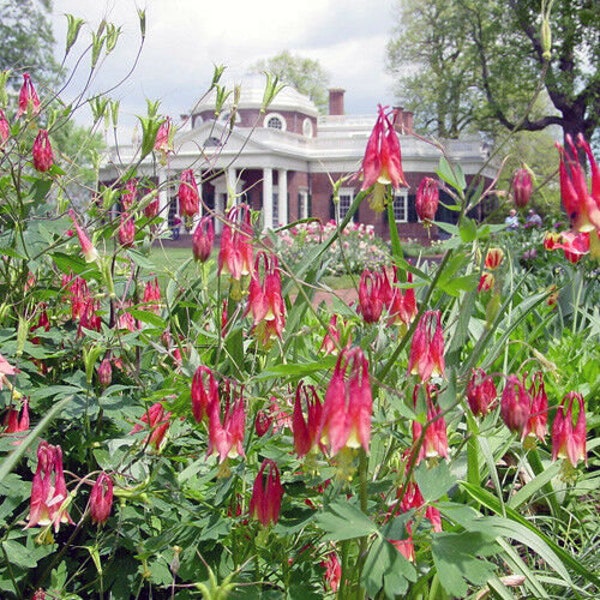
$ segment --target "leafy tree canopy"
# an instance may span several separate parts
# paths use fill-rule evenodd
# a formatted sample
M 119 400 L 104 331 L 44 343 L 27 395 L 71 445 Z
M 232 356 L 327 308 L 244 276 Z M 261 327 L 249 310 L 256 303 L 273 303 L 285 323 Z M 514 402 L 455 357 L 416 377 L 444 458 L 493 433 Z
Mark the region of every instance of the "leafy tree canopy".
M 400 101 L 417 113 L 418 122 L 424 131 L 451 138 L 466 130 L 494 131 L 498 126 L 514 130 L 539 131 L 553 125 L 561 127 L 564 134 L 576 135 L 581 132 L 590 139 L 600 124 L 600 3 L 594 0 L 513 0 L 399 0 L 398 28 L 388 46 L 388 70 L 398 77 L 397 95 Z M 551 37 L 542 35 L 545 14 Z M 533 103 L 537 93 L 548 102 Z M 548 56 L 545 40 L 552 46 Z
M 11 80 L 15 88 L 21 85 L 22 80 L 20 76 L 23 72 L 29 72 L 38 85 L 52 86 L 60 79 L 61 69 L 54 56 L 53 49 L 55 41 L 50 20 L 50 16 L 52 12 L 52 0 L 0 0 L 0 71 L 11 70 L 14 74 Z
M 294 55 L 288 51 L 284 51 L 272 58 L 258 61 L 251 69 L 252 73 L 270 72 L 277 76 L 280 80 L 293 87 L 299 92 L 308 96 L 322 112 L 327 109 L 328 101 L 328 89 L 330 78 L 329 74 L 322 68 L 318 61 Z

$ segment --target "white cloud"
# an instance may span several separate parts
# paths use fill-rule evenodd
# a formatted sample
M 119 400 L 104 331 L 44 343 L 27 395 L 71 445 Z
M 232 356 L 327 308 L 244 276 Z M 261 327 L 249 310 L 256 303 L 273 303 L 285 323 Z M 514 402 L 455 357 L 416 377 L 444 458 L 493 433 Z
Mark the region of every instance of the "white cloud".
M 163 112 L 177 116 L 189 109 L 202 94 L 210 82 L 214 64 L 226 64 L 229 77 L 238 80 L 258 59 L 271 57 L 284 50 L 317 60 L 331 76 L 331 86 L 346 88 L 346 112 L 374 112 L 378 102 L 390 103 L 391 79 L 384 73 L 385 46 L 393 26 L 392 10 L 397 0 L 306 0 L 292 3 L 279 0 L 147 0 L 147 37 L 137 68 L 127 83 L 111 94 L 121 101 L 124 124 L 134 122 L 133 115 L 145 113 L 145 98 L 160 99 Z M 113 56 L 109 56 L 94 84 L 94 90 L 105 90 L 126 74 L 134 60 L 140 40 L 137 8 L 141 3 L 131 0 L 54 0 L 55 34 L 59 43 L 64 40 L 66 19 L 61 14 L 68 13 L 85 18 L 94 29 L 103 16 L 123 29 L 121 38 Z M 88 73 L 82 71 L 75 80 L 81 86 Z M 84 47 L 83 38 L 73 52 Z M 82 36 L 87 44 L 89 28 Z

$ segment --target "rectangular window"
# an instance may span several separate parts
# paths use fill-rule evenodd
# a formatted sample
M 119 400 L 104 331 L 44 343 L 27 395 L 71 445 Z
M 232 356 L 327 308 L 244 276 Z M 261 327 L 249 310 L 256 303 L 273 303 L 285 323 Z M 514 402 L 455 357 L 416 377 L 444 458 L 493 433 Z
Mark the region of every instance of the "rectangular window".
M 393 205 L 395 221 L 404 223 L 408 221 L 408 195 L 406 189 L 402 189 L 400 190 L 394 190 L 394 196 Z
M 336 220 L 341 221 L 345 217 L 351 206 L 354 199 L 354 190 L 349 188 L 342 188 L 339 192 L 339 203 L 336 208 L 337 208 Z

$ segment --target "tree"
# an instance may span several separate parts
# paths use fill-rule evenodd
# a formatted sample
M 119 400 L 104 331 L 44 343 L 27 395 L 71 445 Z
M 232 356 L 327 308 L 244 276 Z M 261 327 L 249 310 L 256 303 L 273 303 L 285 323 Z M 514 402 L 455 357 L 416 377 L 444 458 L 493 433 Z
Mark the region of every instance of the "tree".
M 395 36 L 390 42 L 388 50 L 388 69 L 397 74 L 416 61 L 416 72 L 400 78 L 407 84 L 405 96 L 408 108 L 416 108 L 423 98 L 415 92 L 427 90 L 429 101 L 422 104 L 427 110 L 447 104 L 446 115 L 459 114 L 456 129 L 436 127 L 440 135 L 447 131 L 454 134 L 473 124 L 480 130 L 493 131 L 498 125 L 511 130 L 540 131 L 552 125 L 560 126 L 565 134 L 575 135 L 580 132 L 590 139 L 600 124 L 600 4 L 594 0 L 541 0 L 551 10 L 546 13 L 552 37 L 551 50 L 549 55 L 542 34 L 544 16 L 540 9 L 540 0 L 489 0 L 483 3 L 472 0 L 424 0 L 422 11 L 415 11 L 415 0 L 401 0 L 404 11 Z M 540 113 L 529 109 L 538 91 L 548 99 L 547 109 Z M 447 49 L 439 60 L 439 47 Z M 432 16 L 443 9 L 438 19 Z
M 14 74 L 12 81 L 15 88 L 21 85 L 21 73 L 29 72 L 34 80 L 40 84 L 52 87 L 60 79 L 61 67 L 54 58 L 53 49 L 55 42 L 49 17 L 52 11 L 52 0 L 0 0 L 0 71 L 11 70 Z
M 327 91 L 330 77 L 321 66 L 318 61 L 293 55 L 288 51 L 284 51 L 269 59 L 258 61 L 251 69 L 252 73 L 270 72 L 277 76 L 283 82 L 293 87 L 299 92 L 308 96 L 321 111 L 327 110 L 328 96 Z

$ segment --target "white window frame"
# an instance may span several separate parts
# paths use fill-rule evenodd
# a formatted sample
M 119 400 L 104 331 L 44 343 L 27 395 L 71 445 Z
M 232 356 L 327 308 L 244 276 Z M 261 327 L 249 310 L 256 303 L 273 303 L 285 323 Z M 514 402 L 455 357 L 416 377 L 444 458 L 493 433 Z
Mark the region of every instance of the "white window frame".
M 393 204 L 395 223 L 408 223 L 408 190 L 405 188 L 395 189 L 393 195 Z M 403 215 L 398 214 L 399 209 L 402 209 Z M 398 203 L 397 207 L 397 201 L 402 199 L 402 205 Z
M 275 112 L 271 112 L 266 115 L 263 121 L 263 127 L 275 130 L 282 131 L 287 131 L 287 123 L 285 118 L 279 113 Z M 281 128 L 270 127 L 268 123 L 273 117 L 279 120 L 281 124 Z
M 340 222 L 344 219 L 354 200 L 355 192 L 354 188 L 340 188 L 338 194 L 338 198 L 339 202 L 335 204 L 336 218 L 336 222 Z

